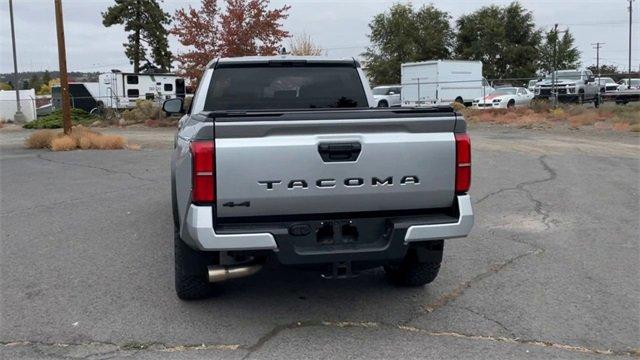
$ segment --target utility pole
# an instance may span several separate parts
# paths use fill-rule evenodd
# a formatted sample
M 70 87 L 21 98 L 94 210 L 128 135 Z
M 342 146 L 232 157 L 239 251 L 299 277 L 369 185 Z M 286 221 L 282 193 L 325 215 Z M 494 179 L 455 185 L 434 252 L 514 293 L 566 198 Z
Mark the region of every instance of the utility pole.
M 633 13 L 633 9 L 632 5 L 634 0 L 628 0 L 629 2 L 629 52 L 628 57 L 629 55 L 628 63 L 629 77 L 628 82 L 629 80 L 629 87 L 631 83 L 631 74 L 632 70 L 631 66 L 632 56 L 632 27 L 633 27 L 632 23 L 633 17 L 632 18 Z
M 54 0 L 57 36 L 59 64 L 62 111 L 62 118 L 64 134 L 71 134 L 70 102 L 68 79 L 66 60 L 66 53 L 64 31 L 62 8 L 61 0 Z
M 597 42 L 598 43 L 593 43 L 590 45 L 595 46 L 597 53 L 596 61 L 597 59 L 596 67 L 597 67 L 596 71 L 599 77 L 601 76 L 599 65 L 599 56 L 600 50 L 605 43 Z
M 21 109 L 19 89 L 20 89 L 19 77 L 17 67 L 16 47 L 15 36 L 14 22 L 12 0 L 9 0 L 10 23 L 11 27 L 12 47 L 13 52 L 14 74 L 14 87 L 16 95 L 16 113 L 14 114 L 13 121 L 17 123 L 21 123 L 26 122 L 26 118 Z
M 557 67 L 557 53 L 558 31 L 558 26 L 557 22 L 554 26 L 554 31 L 555 39 L 554 37 L 553 60 L 553 64 L 552 81 L 553 103 L 554 110 L 557 106 L 557 102 L 558 98 L 557 93 L 556 79 Z
M 590 45 L 595 46 L 597 53 L 596 61 L 597 59 L 596 66 L 596 71 L 598 75 L 598 88 L 600 92 L 601 74 L 599 64 L 599 58 L 600 48 L 606 43 L 596 42 L 598 43 L 593 43 Z

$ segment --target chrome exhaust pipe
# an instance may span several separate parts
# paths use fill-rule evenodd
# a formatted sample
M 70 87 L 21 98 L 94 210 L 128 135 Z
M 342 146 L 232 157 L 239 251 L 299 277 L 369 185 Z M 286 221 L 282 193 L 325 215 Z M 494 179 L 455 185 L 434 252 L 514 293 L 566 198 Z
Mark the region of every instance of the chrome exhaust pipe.
M 254 265 L 234 266 L 208 266 L 208 278 L 209 282 L 214 283 L 221 282 L 232 279 L 246 277 L 254 274 L 261 270 L 262 266 L 261 264 L 252 264 Z

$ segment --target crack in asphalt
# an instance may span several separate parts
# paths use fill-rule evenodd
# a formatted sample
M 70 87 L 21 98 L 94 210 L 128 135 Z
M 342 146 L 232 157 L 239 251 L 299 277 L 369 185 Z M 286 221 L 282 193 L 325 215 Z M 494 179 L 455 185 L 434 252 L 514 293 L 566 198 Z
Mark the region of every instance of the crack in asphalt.
M 468 307 L 461 306 L 457 306 L 460 308 L 479 316 L 488 321 L 493 323 L 497 325 L 506 332 L 514 338 L 516 338 L 516 334 L 505 325 L 499 321 L 488 316 L 480 312 L 474 310 Z
M 403 330 L 425 334 L 429 336 L 441 337 L 452 337 L 472 340 L 489 341 L 493 342 L 515 344 L 559 349 L 574 352 L 601 355 L 628 356 L 637 357 L 640 353 L 639 349 L 625 350 L 620 350 L 591 348 L 566 344 L 538 340 L 518 338 L 501 337 L 467 334 L 455 332 L 435 332 L 408 326 L 399 326 Z
M 483 272 L 476 275 L 470 279 L 461 283 L 450 291 L 438 297 L 432 302 L 421 308 L 428 313 L 431 313 L 447 305 L 458 298 L 463 295 L 465 291 L 476 283 L 481 281 L 499 272 L 519 260 L 532 255 L 540 255 L 545 252 L 545 248 L 534 243 L 523 240 L 518 234 L 513 234 L 508 240 L 529 246 L 532 250 L 515 256 L 501 263 L 493 264 Z M 475 204 L 479 204 L 491 197 L 506 191 L 520 191 L 524 192 L 528 200 L 533 203 L 535 212 L 541 216 L 541 222 L 545 225 L 545 229 L 549 230 L 551 226 L 549 222 L 549 212 L 544 209 L 545 204 L 534 197 L 531 191 L 525 188 L 526 186 L 543 183 L 555 180 L 558 176 L 556 171 L 545 161 L 547 155 L 543 155 L 537 158 L 548 176 L 542 179 L 532 180 L 519 183 L 515 187 L 503 188 L 489 194 L 478 200 Z M 465 307 L 462 308 L 478 315 L 496 324 L 513 336 L 515 338 L 514 332 L 508 329 L 504 324 L 481 313 Z M 494 233 L 490 230 L 490 234 Z M 411 320 L 405 323 L 408 324 Z
M 542 254 L 543 250 L 536 249 L 536 250 L 526 252 L 511 258 L 504 262 L 495 264 L 491 266 L 483 272 L 460 284 L 450 291 L 440 296 L 434 301 L 422 307 L 427 313 L 431 313 L 440 308 L 445 306 L 460 297 L 469 288 L 474 284 L 483 280 L 499 272 L 505 268 L 523 258 L 536 254 Z
M 593 348 L 540 340 L 519 338 L 515 336 L 507 337 L 467 334 L 458 332 L 437 332 L 406 325 L 397 325 L 380 322 L 358 321 L 298 321 L 290 323 L 278 325 L 261 337 L 253 345 L 247 346 L 236 344 L 187 344 L 170 346 L 159 343 L 141 343 L 133 342 L 120 345 L 108 342 L 92 342 L 72 344 L 35 342 L 27 341 L 0 342 L 0 346 L 7 348 L 20 346 L 33 348 L 33 351 L 47 355 L 51 355 L 57 348 L 78 347 L 92 347 L 106 346 L 109 350 L 103 351 L 91 352 L 83 356 L 61 355 L 67 358 L 86 358 L 98 356 L 116 355 L 120 357 L 125 356 L 133 356 L 139 352 L 147 351 L 154 352 L 175 352 L 209 350 L 235 351 L 242 350 L 248 351 L 242 358 L 246 359 L 263 348 L 265 344 L 284 331 L 312 327 L 324 327 L 397 330 L 415 333 L 433 337 L 447 337 L 471 340 L 520 345 L 525 345 L 557 349 L 577 353 L 583 353 L 599 355 L 620 356 L 627 356 L 636 357 L 640 356 L 640 349 L 620 350 Z
M 379 327 L 381 323 L 373 322 L 358 322 L 344 321 L 340 322 L 320 321 L 299 321 L 286 324 L 277 325 L 264 335 L 260 337 L 256 343 L 246 348 L 249 352 L 241 359 L 245 360 L 258 351 L 268 342 L 284 331 L 294 329 L 310 327 L 326 326 L 330 326 L 344 328 L 350 327 L 355 328 L 364 328 Z
M 156 183 L 159 182 L 158 180 L 150 179 L 137 176 L 125 171 L 119 171 L 112 169 L 96 166 L 67 162 L 56 160 L 51 159 L 46 157 L 45 158 L 43 154 L 39 154 L 35 157 L 44 161 L 65 165 L 70 166 L 80 167 L 99 170 L 106 172 L 110 174 L 117 174 L 126 175 L 134 179 L 145 181 L 154 182 Z
M 242 348 L 242 346 L 237 344 L 183 344 L 171 346 L 156 342 L 148 343 L 130 342 L 119 345 L 111 342 L 104 342 L 92 341 L 84 343 L 54 343 L 23 341 L 16 341 L 12 342 L 0 342 L 0 346 L 7 348 L 16 347 L 29 347 L 35 352 L 44 355 L 54 355 L 69 358 L 80 359 L 94 357 L 98 356 L 103 359 L 107 359 L 103 356 L 114 355 L 118 357 L 134 355 L 141 351 L 160 352 L 176 352 L 206 350 L 215 350 L 234 351 Z M 88 350 L 88 353 L 82 356 L 54 354 L 56 350 L 65 348 L 78 349 L 83 349 Z M 105 347 L 104 351 L 99 350 L 100 347 Z
M 525 188 L 528 186 L 552 181 L 558 178 L 557 171 L 552 168 L 546 161 L 547 155 L 543 155 L 537 158 L 543 168 L 548 175 L 546 178 L 522 182 L 513 187 L 502 188 L 486 195 L 475 202 L 476 205 L 479 204 L 492 197 L 507 191 L 520 191 L 524 193 L 528 200 L 534 204 L 534 211 L 542 218 L 541 222 L 545 225 L 545 229 L 548 230 L 552 227 L 549 221 L 550 216 L 549 212 L 544 209 L 544 203 L 541 201 L 535 198 L 530 190 Z

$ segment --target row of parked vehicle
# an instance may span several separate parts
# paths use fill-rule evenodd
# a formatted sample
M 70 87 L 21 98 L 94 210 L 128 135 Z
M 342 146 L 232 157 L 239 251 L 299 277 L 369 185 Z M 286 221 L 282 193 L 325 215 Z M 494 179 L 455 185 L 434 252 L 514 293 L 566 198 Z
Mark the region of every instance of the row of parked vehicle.
M 640 79 L 623 79 L 619 84 L 609 77 L 595 77 L 589 69 L 559 70 L 540 79 L 530 80 L 527 87 L 506 86 L 492 87 L 482 76 L 482 63 L 478 61 L 437 60 L 402 64 L 401 71 L 401 84 L 397 85 L 380 86 L 373 88 L 373 95 L 378 107 L 390 107 L 399 106 L 414 107 L 431 106 L 439 104 L 457 102 L 480 109 L 499 108 L 509 108 L 528 105 L 534 99 L 551 99 L 557 95 L 559 102 L 592 103 L 597 107 L 605 96 L 619 102 L 631 101 L 640 95 Z
M 640 78 L 625 78 L 617 82 L 612 78 L 610 77 L 594 77 L 593 82 L 598 84 L 600 88 L 600 92 L 602 93 L 628 90 L 633 89 L 637 90 L 640 89 Z M 534 79 L 529 81 L 528 85 L 528 89 L 533 92 L 536 85 L 540 80 Z

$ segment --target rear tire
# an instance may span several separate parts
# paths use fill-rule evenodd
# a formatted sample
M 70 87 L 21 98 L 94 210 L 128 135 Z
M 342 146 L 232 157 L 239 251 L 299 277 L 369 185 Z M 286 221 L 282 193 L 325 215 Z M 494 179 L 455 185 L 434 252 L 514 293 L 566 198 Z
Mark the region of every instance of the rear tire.
M 458 97 L 455 99 L 455 103 L 456 102 L 460 104 L 464 105 L 464 101 L 462 97 Z
M 378 107 L 381 108 L 385 108 L 389 107 L 389 105 L 387 101 L 386 100 L 382 100 L 378 103 Z
M 512 99 L 511 101 L 510 99 L 507 105 L 507 109 L 511 109 L 515 107 L 515 101 Z
M 387 278 L 392 284 L 400 286 L 415 287 L 426 285 L 434 281 L 437 277 L 441 266 L 442 256 L 442 243 L 441 241 L 439 250 L 430 251 L 433 255 L 421 260 L 416 249 L 410 249 L 402 262 L 396 265 L 388 265 L 384 267 Z
M 175 269 L 175 287 L 178 298 L 185 300 L 196 300 L 208 298 L 216 294 L 216 289 L 214 285 L 208 282 L 207 276 L 207 266 L 215 264 L 218 253 L 214 252 L 207 252 L 194 250 L 190 247 L 180 238 L 178 229 L 174 227 L 174 247 Z

